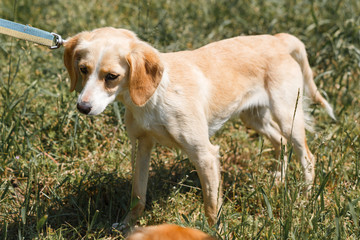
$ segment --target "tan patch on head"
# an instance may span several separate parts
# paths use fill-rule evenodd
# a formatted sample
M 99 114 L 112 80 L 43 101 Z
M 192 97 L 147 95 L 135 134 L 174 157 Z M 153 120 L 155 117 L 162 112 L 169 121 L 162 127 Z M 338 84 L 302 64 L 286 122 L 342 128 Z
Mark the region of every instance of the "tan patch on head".
M 125 79 L 126 79 L 128 71 L 129 71 L 129 66 L 124 56 L 123 56 L 119 53 L 112 51 L 112 49 L 108 49 L 110 50 L 104 52 L 102 58 L 101 62 L 100 62 L 98 67 L 99 69 L 98 75 L 98 79 L 104 82 L 104 86 L 105 90 L 111 94 L 117 91 L 118 88 L 121 82 Z M 108 75 L 116 76 L 116 79 L 115 79 L 108 81 L 106 79 Z

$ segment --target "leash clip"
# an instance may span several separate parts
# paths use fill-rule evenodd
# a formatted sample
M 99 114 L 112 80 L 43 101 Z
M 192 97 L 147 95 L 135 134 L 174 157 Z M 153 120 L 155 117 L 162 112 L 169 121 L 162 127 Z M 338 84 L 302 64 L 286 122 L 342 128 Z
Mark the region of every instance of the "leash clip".
M 54 46 L 48 47 L 51 49 L 57 49 L 61 47 L 65 42 L 65 40 L 63 40 L 61 36 L 57 34 L 52 32 L 51 34 L 54 36 Z

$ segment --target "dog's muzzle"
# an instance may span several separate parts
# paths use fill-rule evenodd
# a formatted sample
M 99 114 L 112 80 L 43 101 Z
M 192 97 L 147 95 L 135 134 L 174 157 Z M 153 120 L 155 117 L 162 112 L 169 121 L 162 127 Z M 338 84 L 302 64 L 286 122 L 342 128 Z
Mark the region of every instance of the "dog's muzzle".
M 88 102 L 81 102 L 77 103 L 77 108 L 79 111 L 80 112 L 84 114 L 88 114 L 91 110 L 91 108 L 92 108 L 90 103 Z

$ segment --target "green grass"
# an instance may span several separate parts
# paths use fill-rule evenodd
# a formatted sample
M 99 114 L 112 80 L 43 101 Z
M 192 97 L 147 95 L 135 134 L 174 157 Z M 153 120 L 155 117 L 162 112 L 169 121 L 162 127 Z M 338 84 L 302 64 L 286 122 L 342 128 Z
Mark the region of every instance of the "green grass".
M 168 222 L 197 228 L 223 239 L 360 239 L 360 199 L 360 121 L 360 2 L 356 0 L 309 0 L 299 1 L 269 0 L 166 1 L 131 1 L 93 0 L 80 2 L 67 0 L 58 1 L 2 0 L 0 4 L 0 17 L 58 33 L 64 37 L 71 36 L 80 31 L 105 26 L 111 26 L 131 29 L 162 52 L 196 48 L 210 42 L 236 35 L 287 32 L 296 35 L 306 44 L 310 62 L 315 73 L 315 80 L 335 109 L 338 120 L 335 124 L 318 106 L 309 106 L 316 123 L 316 132 L 307 134 L 309 145 L 317 160 L 316 179 L 311 192 L 307 198 L 301 192 L 303 185 L 301 167 L 292 154 L 285 184 L 276 185 L 271 167 L 279 163 L 274 156 L 269 142 L 251 130 L 244 128 L 239 121 L 229 122 L 211 141 L 220 145 L 223 170 L 224 202 L 219 222 L 224 228 L 209 227 L 204 217 L 199 179 L 190 162 L 176 150 L 158 146 L 152 157 L 146 211 L 139 221 L 139 225 L 150 225 Z M 101 116 L 86 117 L 75 111 L 76 94 L 69 92 L 69 79 L 62 62 L 62 50 L 51 51 L 43 47 L 0 35 L 0 239 L 122 239 L 121 234 L 108 232 L 112 223 L 121 221 L 129 208 L 131 183 L 130 145 L 122 120 L 124 109 L 120 103 L 111 104 Z

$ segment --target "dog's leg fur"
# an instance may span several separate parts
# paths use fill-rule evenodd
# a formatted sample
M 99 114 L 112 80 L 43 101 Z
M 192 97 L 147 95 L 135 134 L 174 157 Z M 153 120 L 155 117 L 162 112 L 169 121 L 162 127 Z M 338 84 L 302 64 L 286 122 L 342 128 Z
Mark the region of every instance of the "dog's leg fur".
M 279 127 L 277 123 L 273 120 L 270 112 L 267 107 L 257 107 L 255 108 L 251 108 L 243 112 L 240 116 L 241 119 L 246 126 L 252 128 L 260 134 L 268 138 L 271 142 L 275 150 L 275 155 L 278 159 L 281 154 L 281 146 L 286 144 L 286 138 L 282 135 Z M 276 172 L 277 181 L 282 181 L 285 179 L 285 175 L 287 166 L 287 157 L 284 153 L 283 158 L 283 163 L 281 164 L 280 171 Z
M 203 194 L 205 209 L 205 215 L 207 216 L 209 224 L 212 225 L 216 222 L 218 211 L 222 202 L 222 191 L 220 183 L 221 177 L 219 159 L 219 147 L 211 144 L 208 137 L 207 123 L 202 124 L 203 127 L 195 130 L 180 117 L 174 124 L 180 127 L 175 131 L 170 133 L 179 146 L 189 157 L 196 169 L 201 183 Z M 149 164 L 151 150 L 154 144 L 152 138 L 139 128 L 131 113 L 128 110 L 125 115 L 125 123 L 132 143 L 138 140 L 138 145 L 133 182 L 132 199 L 138 198 L 139 202 L 127 215 L 123 223 L 130 224 L 140 216 L 144 209 L 145 203 Z M 196 131 L 198 134 L 182 134 L 187 131 Z M 186 116 L 185 113 L 182 117 Z M 198 112 L 197 114 L 202 115 Z
M 212 226 L 216 222 L 218 211 L 220 207 L 222 200 L 222 191 L 220 183 L 221 181 L 219 159 L 219 147 L 213 145 L 207 140 L 204 144 L 201 140 L 196 144 L 187 144 L 187 149 L 192 148 L 190 151 L 187 151 L 191 161 L 193 162 L 197 171 L 201 183 L 203 194 L 205 210 L 205 214 L 208 218 L 209 225 Z
M 146 194 L 148 178 L 149 170 L 149 166 L 151 154 L 151 151 L 154 145 L 154 142 L 152 138 L 139 130 L 136 125 L 131 113 L 126 112 L 125 117 L 125 122 L 129 136 L 131 140 L 132 148 L 137 148 L 136 153 L 136 157 L 132 156 L 133 164 L 133 173 L 132 192 L 131 197 L 132 205 L 137 202 L 130 211 L 123 222 L 124 224 L 128 224 L 133 225 L 133 222 L 137 220 L 142 214 L 144 210 L 146 201 Z M 134 149 L 131 154 L 135 153 Z M 135 144 L 137 140 L 138 144 Z
M 207 216 L 209 224 L 211 225 L 215 224 L 217 218 L 217 214 L 222 201 L 222 193 L 220 183 L 221 182 L 219 158 L 219 147 L 211 144 L 209 140 L 208 129 L 206 121 L 201 111 L 196 113 L 196 119 L 202 119 L 203 124 L 198 124 L 198 128 L 195 129 L 185 121 L 179 117 L 177 124 L 180 126 L 179 131 L 173 134 L 182 149 L 186 152 L 196 169 L 201 183 L 203 195 L 205 211 L 205 215 Z M 195 132 L 195 134 L 183 134 L 183 132 Z M 183 117 L 187 117 L 185 113 Z
M 298 64 L 290 59 L 283 59 L 276 64 L 279 66 L 286 60 L 287 71 L 278 71 L 281 67 L 272 69 L 272 76 L 274 79 L 269 81 L 269 88 L 271 89 L 270 102 L 270 110 L 274 119 L 279 126 L 282 134 L 287 140 L 293 144 L 295 152 L 301 163 L 304 170 L 306 183 L 309 187 L 313 183 L 315 172 L 314 173 L 315 165 L 313 156 L 307 146 L 305 134 L 305 129 L 304 114 L 302 104 L 303 80 L 302 75 L 297 72 L 301 70 Z M 278 85 L 276 80 L 280 80 L 283 84 Z M 287 84 L 290 84 L 295 87 L 289 88 Z

